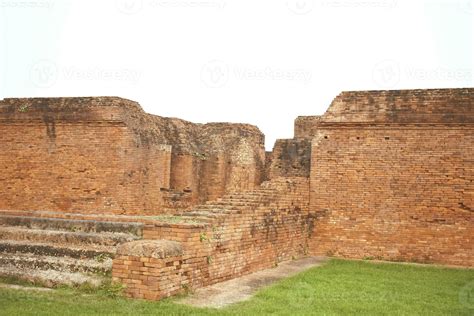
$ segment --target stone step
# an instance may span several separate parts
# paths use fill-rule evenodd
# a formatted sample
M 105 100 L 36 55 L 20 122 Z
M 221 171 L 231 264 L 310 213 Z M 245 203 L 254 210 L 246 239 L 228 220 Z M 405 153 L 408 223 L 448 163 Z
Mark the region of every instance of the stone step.
M 274 197 L 276 193 L 268 194 L 252 194 L 238 193 L 240 194 L 235 194 L 223 196 L 220 200 L 232 200 L 249 201 L 265 199 L 273 198 Z
M 262 202 L 250 201 L 250 200 L 238 202 L 230 200 L 225 200 L 217 202 L 216 202 L 213 204 L 210 205 L 229 207 L 230 206 L 249 206 L 247 207 L 255 206 L 261 203 Z
M 89 220 L 67 219 L 52 218 L 32 217 L 15 216 L 7 215 L 0 215 L 0 226 L 17 226 L 35 229 L 50 230 L 58 230 L 74 232 L 95 233 L 107 232 L 114 233 L 125 233 L 135 235 L 139 237 L 142 237 L 143 224 L 135 222 L 121 222 L 101 221 Z
M 233 210 L 229 208 L 210 207 L 201 207 L 199 206 L 191 210 L 193 212 L 207 212 L 221 214 L 232 214 L 236 212 L 236 210 Z
M 208 206 L 199 206 L 191 210 L 191 211 L 204 212 L 208 212 L 222 214 L 238 214 L 242 212 L 242 210 L 250 209 L 248 208 L 250 207 L 234 206 L 225 207 L 221 206 L 210 205 Z
M 273 198 L 273 195 L 254 195 L 248 196 L 246 195 L 238 196 L 232 195 L 234 196 L 227 196 L 213 201 L 209 201 L 205 204 L 220 202 L 226 201 L 239 202 L 254 202 L 262 200 L 267 199 Z
M 86 245 L 90 244 L 108 246 L 115 246 L 119 244 L 139 239 L 140 237 L 131 234 L 121 233 L 101 232 L 103 233 L 90 233 L 63 231 L 51 230 L 33 229 L 25 228 L 21 226 L 12 227 L 6 226 L 0 226 L 0 240 L 15 240 L 20 241 L 43 242 L 54 243 L 66 245 Z
M 11 253 L 2 253 L 0 256 L 0 267 L 4 267 L 8 266 L 15 267 L 21 270 L 55 270 L 61 272 L 72 272 L 70 273 L 78 272 L 98 274 L 104 275 L 110 272 L 112 268 L 112 258 L 94 259 L 80 259 L 68 257 L 59 257 L 36 255 L 29 253 L 25 254 L 21 253 L 9 254 Z
M 50 287 L 53 287 L 57 285 L 64 284 L 74 286 L 76 285 L 87 284 L 98 287 L 108 278 L 97 275 L 93 275 L 80 272 L 63 272 L 55 270 L 24 269 L 20 269 L 15 266 L 8 265 L 4 266 L 0 266 L 0 276 L 6 276 L 18 278 Z
M 275 191 L 273 188 L 270 188 L 266 189 L 258 189 L 250 191 L 246 191 L 232 192 L 225 194 L 225 196 L 234 195 L 267 195 L 275 193 Z
M 112 258 L 116 251 L 116 247 L 112 246 L 89 245 L 80 247 L 78 246 L 70 246 L 60 245 L 53 243 L 33 243 L 28 241 L 6 240 L 0 240 L 0 253 L 3 254 L 28 253 L 36 255 L 63 257 L 69 257 L 79 259 L 89 258 L 92 259 L 103 258 L 101 259 Z
M 199 211 L 192 211 L 186 213 L 186 216 L 194 217 L 198 217 L 215 218 L 221 217 L 226 214 L 223 214 L 215 213 L 211 212 Z

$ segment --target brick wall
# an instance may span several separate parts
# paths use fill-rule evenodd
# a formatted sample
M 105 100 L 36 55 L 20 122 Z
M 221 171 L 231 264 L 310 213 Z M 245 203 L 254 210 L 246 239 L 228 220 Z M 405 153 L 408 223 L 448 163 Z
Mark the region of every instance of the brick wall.
M 350 122 L 355 123 L 359 122 L 378 123 L 397 123 L 402 124 L 419 123 L 437 123 L 441 124 L 458 123 L 474 123 L 473 110 L 473 100 L 474 88 L 465 88 L 461 89 L 428 89 L 406 90 L 371 91 L 355 91 L 343 92 L 335 98 L 326 112 L 320 119 L 324 122 Z
M 313 136 L 315 131 L 317 131 L 317 126 L 321 119 L 321 116 L 300 116 L 295 119 L 294 126 L 294 137 L 297 138 L 310 138 Z
M 146 210 L 160 209 L 160 188 L 168 186 L 165 167 L 169 165 L 170 149 L 165 146 L 148 148 L 135 146 L 133 138 L 125 127 L 119 124 L 98 122 L 78 124 L 55 123 L 54 128 L 42 123 L 0 124 L 0 167 L 2 165 L 0 197 L 0 209 L 51 210 L 86 212 L 126 212 L 131 213 Z
M 136 246 L 125 245 L 114 260 L 113 278 L 128 285 L 127 294 L 132 297 L 140 298 L 157 299 L 181 292 L 188 288 L 195 288 L 219 282 L 273 266 L 281 261 L 303 256 L 308 253 L 308 243 L 313 233 L 314 219 L 308 208 L 309 181 L 305 178 L 278 178 L 264 184 L 258 189 L 245 193 L 230 194 L 215 202 L 198 207 L 194 212 L 185 213 L 188 219 L 194 218 L 204 220 L 205 224 L 165 224 L 147 228 L 144 232 L 144 238 L 153 239 L 165 239 L 179 243 L 184 252 L 180 257 L 172 256 L 158 259 L 139 255 L 132 251 Z M 160 284 L 156 278 L 169 272 L 172 271 L 173 283 Z M 168 280 L 160 278 L 163 282 Z
M 473 89 L 453 90 L 427 90 L 422 93 L 416 90 L 411 98 L 407 93 L 392 92 L 375 93 L 346 93 L 335 102 L 312 131 L 314 138 L 312 148 L 310 198 L 311 210 L 317 212 L 314 240 L 311 248 L 314 253 L 354 258 L 376 258 L 380 259 L 470 266 L 474 266 L 474 173 L 472 156 L 474 158 Z M 384 98 L 374 103 L 365 101 L 377 96 Z
M 263 136 L 256 127 L 244 124 L 228 124 L 222 123 L 196 124 L 173 118 L 165 118 L 146 114 L 136 102 L 113 97 L 96 98 L 60 98 L 6 99 L 0 102 L 0 162 L 2 186 L 0 190 L 0 208 L 11 210 L 47 210 L 92 213 L 144 214 L 167 213 L 188 208 L 193 205 L 217 198 L 232 190 L 241 189 L 251 189 L 262 182 L 264 170 Z
M 360 128 L 321 130 L 321 136 L 314 141 L 311 180 L 311 207 L 318 215 L 315 231 L 314 248 L 318 253 L 355 258 L 373 257 L 382 259 L 473 266 L 474 262 L 473 242 L 474 234 L 474 175 L 472 158 L 474 154 L 474 129 L 462 127 L 456 128 L 423 128 L 402 126 L 404 128 Z
M 320 126 L 330 123 L 350 123 L 391 124 L 395 123 L 402 124 L 442 124 L 461 123 L 470 124 L 474 123 L 473 106 L 473 100 L 474 88 L 466 88 L 462 89 L 442 89 L 367 91 L 353 91 L 343 92 L 334 99 L 325 114 L 321 116 L 300 116 L 295 121 L 295 138 L 310 138 L 318 133 Z
M 309 177 L 310 171 L 311 149 L 311 139 L 307 138 L 298 138 L 294 139 L 280 139 L 276 141 L 272 152 L 267 153 L 266 162 L 266 179 L 271 179 L 279 177 Z

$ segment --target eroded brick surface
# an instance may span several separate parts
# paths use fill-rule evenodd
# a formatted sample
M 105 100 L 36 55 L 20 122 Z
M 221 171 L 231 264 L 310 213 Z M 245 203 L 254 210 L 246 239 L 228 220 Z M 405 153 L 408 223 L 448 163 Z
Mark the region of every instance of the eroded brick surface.
M 342 92 L 324 115 L 295 119 L 295 139 L 278 140 L 272 153 L 264 153 L 263 136 L 255 127 L 243 124 L 199 124 L 145 114 L 135 102 L 116 98 L 10 99 L 0 102 L 0 181 L 0 208 L 10 223 L 22 216 L 36 222 L 67 218 L 74 223 L 80 220 L 113 221 L 116 228 L 128 221 L 140 226 L 139 240 L 131 243 L 116 255 L 113 265 L 113 279 L 125 283 L 129 297 L 158 299 L 274 266 L 278 262 L 308 255 L 318 255 L 474 266 L 474 163 L 474 88 L 421 90 Z M 1 230 L 4 237 L 34 240 L 36 235 L 47 241 L 62 234 L 49 235 L 8 228 Z M 174 216 L 121 216 L 117 214 L 152 215 L 171 212 Z
M 192 218 L 200 218 L 204 225 L 155 225 L 144 230 L 144 238 L 172 240 L 181 243 L 184 252 L 182 256 L 172 256 L 160 259 L 127 255 L 126 251 L 121 251 L 114 261 L 113 278 L 127 285 L 127 293 L 130 297 L 157 299 L 169 296 L 186 290 L 220 282 L 256 271 L 274 266 L 279 262 L 305 256 L 309 253 L 308 243 L 313 235 L 314 217 L 308 209 L 309 182 L 307 178 L 279 178 L 265 183 L 257 190 L 227 195 L 215 202 L 200 206 L 193 211 L 182 215 Z
M 470 266 L 474 265 L 474 163 L 474 89 L 452 90 L 422 90 L 394 92 L 366 92 L 342 93 L 333 103 L 325 115 L 314 120 L 315 125 L 306 124 L 304 128 L 313 139 L 311 167 L 311 209 L 317 212 L 316 232 L 312 248 L 316 253 L 355 258 L 373 258 Z
M 103 212 L 121 214 L 163 213 L 185 208 L 219 197 L 232 190 L 253 189 L 263 180 L 264 160 L 263 136 L 257 128 L 251 125 L 218 123 L 206 124 L 195 124 L 177 119 L 146 114 L 136 102 L 118 98 L 105 97 L 101 98 L 63 98 L 7 99 L 0 102 L 0 162 L 2 187 L 0 191 L 0 209 L 21 210 L 48 210 L 91 213 Z

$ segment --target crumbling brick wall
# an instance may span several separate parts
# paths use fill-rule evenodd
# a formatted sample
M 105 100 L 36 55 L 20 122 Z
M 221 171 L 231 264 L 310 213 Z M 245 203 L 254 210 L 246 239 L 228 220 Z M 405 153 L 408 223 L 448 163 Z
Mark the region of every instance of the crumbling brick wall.
M 2 185 L 0 189 L 0 209 L 47 210 L 92 213 L 102 212 L 128 214 L 162 213 L 187 208 L 197 203 L 216 198 L 231 190 L 254 188 L 263 180 L 264 166 L 263 134 L 255 127 L 243 124 L 195 124 L 178 119 L 166 118 L 146 114 L 137 103 L 119 98 L 105 97 L 101 98 L 63 98 L 7 99 L 0 102 L 0 161 Z
M 320 116 L 300 116 L 295 119 L 294 126 L 294 137 L 297 138 L 311 138 L 317 130 L 318 124 L 320 122 L 321 118 Z
M 151 256 L 134 250 L 142 248 L 141 242 L 134 242 L 118 250 L 118 256 L 114 259 L 113 272 L 114 279 L 127 285 L 126 294 L 135 298 L 158 299 L 182 292 L 186 289 L 192 289 L 223 281 L 276 265 L 281 261 L 304 256 L 309 252 L 308 243 L 313 234 L 314 218 L 309 211 L 309 178 L 280 178 L 264 183 L 261 188 L 246 193 L 230 194 L 210 206 L 212 219 L 203 224 L 164 224 L 146 228 L 143 237 L 150 240 L 166 239 L 168 241 L 157 241 L 157 250 L 163 245 L 171 245 L 173 249 L 181 249 L 178 257 L 175 251 L 169 251 L 169 255 Z M 188 219 L 200 214 L 187 213 Z M 143 241 L 152 248 L 153 242 Z M 161 255 L 168 251 L 158 251 Z
M 370 258 L 474 266 L 473 242 L 474 236 L 474 177 L 473 168 L 474 146 L 474 89 L 393 91 L 391 92 L 366 92 L 344 93 L 336 99 L 326 115 L 321 118 L 312 132 L 313 139 L 311 177 L 311 209 L 317 213 L 313 249 L 315 253 L 355 258 Z
M 307 138 L 298 138 L 294 139 L 280 139 L 276 141 L 272 152 L 266 152 L 266 171 L 265 169 L 266 179 L 271 179 L 279 177 L 309 177 L 310 172 L 311 150 L 311 139 Z

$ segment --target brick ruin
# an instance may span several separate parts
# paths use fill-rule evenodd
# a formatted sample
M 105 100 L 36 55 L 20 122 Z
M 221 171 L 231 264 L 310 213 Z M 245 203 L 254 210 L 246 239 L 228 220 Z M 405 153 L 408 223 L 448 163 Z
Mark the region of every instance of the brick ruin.
M 442 264 L 469 267 L 474 266 L 474 88 L 420 90 L 344 92 L 335 98 L 324 115 L 296 118 L 294 139 L 277 140 L 272 152 L 264 152 L 264 135 L 252 125 L 222 123 L 198 124 L 146 114 L 137 103 L 116 97 L 12 99 L 0 100 L 0 181 L 0 274 L 17 275 L 51 284 L 99 282 L 111 271 L 114 280 L 125 284 L 128 296 L 139 298 L 158 299 L 274 266 L 281 261 L 312 255 Z
M 84 213 L 141 214 L 168 213 L 217 198 L 232 190 L 245 190 L 252 189 L 262 182 L 265 159 L 263 134 L 254 126 L 242 124 L 194 124 L 183 120 L 146 114 L 136 102 L 118 98 L 103 97 L 99 98 L 67 98 L 7 99 L 0 103 L 0 141 L 2 148 L 0 155 L 2 189 L 0 193 L 0 209 L 68 211 Z

